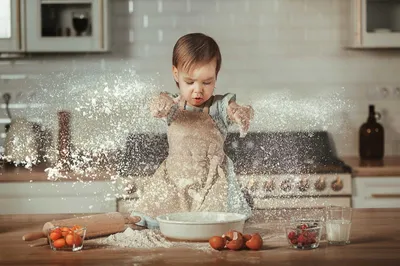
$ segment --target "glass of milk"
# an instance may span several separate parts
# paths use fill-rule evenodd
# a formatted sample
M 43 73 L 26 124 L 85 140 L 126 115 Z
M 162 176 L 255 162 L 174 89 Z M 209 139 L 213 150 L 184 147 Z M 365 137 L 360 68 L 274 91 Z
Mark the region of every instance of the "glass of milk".
M 350 235 L 352 220 L 352 207 L 336 206 L 330 206 L 326 208 L 326 237 L 329 245 L 346 245 L 350 243 L 349 239 Z

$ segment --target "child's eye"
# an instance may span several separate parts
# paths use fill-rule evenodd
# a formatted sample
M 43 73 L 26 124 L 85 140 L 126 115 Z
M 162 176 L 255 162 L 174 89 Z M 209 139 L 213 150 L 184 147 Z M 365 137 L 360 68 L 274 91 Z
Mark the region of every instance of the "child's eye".
M 194 82 L 190 82 L 186 81 L 186 82 L 188 85 L 192 85 Z
M 206 85 L 210 85 L 212 83 L 210 82 L 205 82 L 202 84 Z

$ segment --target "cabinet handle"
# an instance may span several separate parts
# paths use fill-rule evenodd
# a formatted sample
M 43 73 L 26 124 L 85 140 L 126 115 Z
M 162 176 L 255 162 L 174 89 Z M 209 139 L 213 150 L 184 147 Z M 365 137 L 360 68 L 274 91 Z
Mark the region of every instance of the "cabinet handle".
M 104 4 L 103 0 L 99 0 L 100 12 L 100 44 L 101 49 L 104 49 Z
M 16 3 L 16 14 L 17 30 L 18 48 L 20 50 L 22 50 L 22 44 L 21 21 L 21 0 L 17 0 Z
M 374 198 L 400 198 L 400 194 L 372 194 L 371 197 Z

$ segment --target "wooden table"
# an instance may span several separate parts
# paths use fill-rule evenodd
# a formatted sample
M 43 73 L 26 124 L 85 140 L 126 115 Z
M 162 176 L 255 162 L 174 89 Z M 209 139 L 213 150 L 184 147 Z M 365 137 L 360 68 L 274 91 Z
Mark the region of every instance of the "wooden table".
M 86 241 L 84 249 L 77 252 L 52 251 L 48 245 L 30 247 L 34 243 L 38 244 L 45 243 L 44 239 L 33 242 L 25 242 L 20 238 L 27 232 L 40 230 L 44 222 L 50 220 L 70 217 L 73 215 L 6 215 L 0 216 L 0 265 L 114 265 L 258 265 L 321 265 L 325 266 L 364 265 L 400 265 L 400 209 L 354 209 L 351 244 L 346 246 L 328 246 L 326 241 L 322 241 L 320 247 L 314 250 L 295 250 L 288 248 L 283 231 L 283 224 L 281 218 L 288 218 L 282 216 L 265 219 L 265 213 L 255 213 L 254 217 L 246 224 L 246 232 L 257 231 L 266 237 L 274 231 L 281 232 L 278 236 L 265 241 L 263 249 L 259 251 L 237 251 L 207 252 L 191 249 L 157 249 L 151 250 L 127 249 L 101 246 L 93 240 Z

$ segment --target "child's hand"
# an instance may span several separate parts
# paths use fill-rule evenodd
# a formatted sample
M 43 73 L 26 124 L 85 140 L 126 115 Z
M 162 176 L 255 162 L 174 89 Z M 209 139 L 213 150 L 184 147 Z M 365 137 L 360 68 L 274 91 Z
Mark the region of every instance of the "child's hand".
M 168 114 L 170 110 L 173 105 L 179 102 L 179 96 L 176 98 L 172 98 L 166 93 L 160 93 L 160 94 L 152 99 L 150 103 L 150 110 L 152 115 L 159 118 L 166 117 Z
M 241 106 L 237 104 L 232 102 L 229 106 L 230 108 L 230 116 L 232 120 L 240 126 L 240 137 L 245 137 L 250 126 L 250 121 L 253 119 L 254 115 L 254 111 L 252 107 L 250 106 Z

